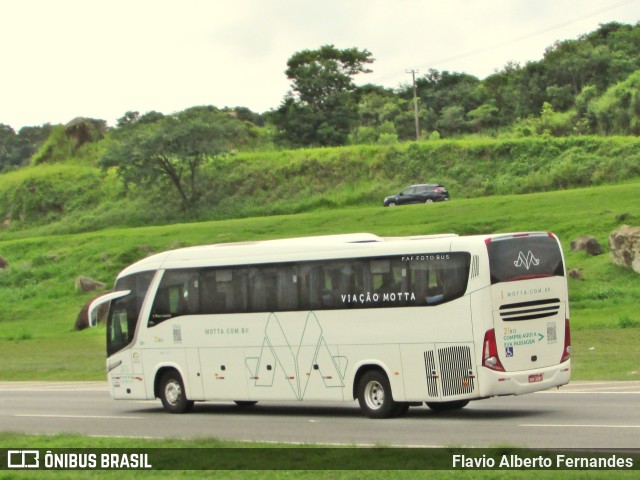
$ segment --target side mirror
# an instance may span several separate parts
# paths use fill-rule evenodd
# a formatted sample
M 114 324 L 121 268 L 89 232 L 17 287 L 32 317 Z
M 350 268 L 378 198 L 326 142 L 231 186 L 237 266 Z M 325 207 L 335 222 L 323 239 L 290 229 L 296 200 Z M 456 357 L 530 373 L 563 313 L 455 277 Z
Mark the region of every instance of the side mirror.
M 97 309 L 103 304 L 119 298 L 125 297 L 131 293 L 131 290 L 127 290 L 123 291 L 118 291 L 109 293 L 99 297 L 90 304 L 88 311 L 88 321 L 89 327 L 95 327 L 97 324 Z

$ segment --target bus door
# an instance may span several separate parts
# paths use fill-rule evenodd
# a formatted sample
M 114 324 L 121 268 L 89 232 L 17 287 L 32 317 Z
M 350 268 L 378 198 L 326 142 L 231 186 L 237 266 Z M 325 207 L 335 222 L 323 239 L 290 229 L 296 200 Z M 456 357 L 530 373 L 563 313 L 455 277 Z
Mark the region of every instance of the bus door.
M 132 344 L 137 317 L 132 322 L 132 318 L 136 312 L 131 312 L 131 296 L 112 302 L 108 319 L 107 340 L 108 348 L 115 350 L 107 359 L 107 368 L 113 399 L 147 399 L 146 393 L 141 351 L 137 349 L 120 347 Z
M 156 271 L 145 271 L 117 279 L 114 292 L 101 297 L 90 306 L 90 313 L 102 302 L 111 301 L 107 321 L 107 371 L 113 397 L 117 399 L 147 399 L 141 350 L 134 346 L 141 313 L 147 292 L 155 275 Z

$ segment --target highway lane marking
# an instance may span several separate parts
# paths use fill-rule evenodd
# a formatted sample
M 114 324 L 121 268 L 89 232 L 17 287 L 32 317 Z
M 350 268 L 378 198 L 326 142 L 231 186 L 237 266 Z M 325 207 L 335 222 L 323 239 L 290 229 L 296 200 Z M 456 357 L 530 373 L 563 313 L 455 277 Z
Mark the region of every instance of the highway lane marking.
M 580 425 L 562 424 L 521 424 L 520 427 L 532 427 L 555 428 L 629 428 L 633 429 L 636 428 L 640 428 L 640 425 L 590 425 L 584 424 Z
M 110 416 L 88 415 L 76 415 L 54 414 L 13 414 L 14 417 L 41 418 L 62 418 L 85 419 L 141 419 L 144 417 L 128 416 Z
M 109 389 L 107 382 L 53 382 L 31 381 L 24 382 L 0 382 L 0 392 L 7 391 L 12 391 L 16 392 L 25 391 L 67 391 L 71 392 L 86 391 L 104 391 L 108 393 Z
M 640 380 L 618 380 L 616 381 L 571 381 L 569 384 L 565 385 L 565 388 L 569 386 L 581 386 L 602 385 L 609 385 L 632 384 L 636 384 L 640 386 Z
M 581 391 L 575 390 L 577 391 L 543 392 L 534 392 L 538 394 L 542 393 L 561 395 L 620 395 L 636 395 L 640 394 L 640 392 L 602 392 L 595 390 L 585 390 Z

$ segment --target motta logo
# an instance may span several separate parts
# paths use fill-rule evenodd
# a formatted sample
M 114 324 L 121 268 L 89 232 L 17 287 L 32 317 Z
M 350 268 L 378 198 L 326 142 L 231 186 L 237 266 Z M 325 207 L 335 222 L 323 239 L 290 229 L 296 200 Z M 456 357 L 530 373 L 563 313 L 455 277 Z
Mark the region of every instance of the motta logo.
M 516 268 L 525 267 L 527 271 L 532 266 L 536 266 L 540 264 L 540 260 L 535 257 L 531 251 L 528 251 L 526 255 L 520 250 L 517 260 L 513 262 Z

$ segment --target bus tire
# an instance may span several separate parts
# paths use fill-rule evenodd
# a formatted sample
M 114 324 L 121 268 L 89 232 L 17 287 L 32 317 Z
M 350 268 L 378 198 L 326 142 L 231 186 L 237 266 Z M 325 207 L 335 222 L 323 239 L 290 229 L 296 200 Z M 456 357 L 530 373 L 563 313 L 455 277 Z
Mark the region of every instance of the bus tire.
M 175 370 L 169 370 L 162 375 L 159 393 L 161 401 L 165 410 L 170 413 L 184 413 L 189 412 L 192 408 L 195 402 L 187 400 L 183 381 L 179 373 Z
M 426 404 L 432 411 L 437 412 L 441 412 L 445 411 L 456 410 L 464 408 L 469 402 L 469 400 L 457 400 L 459 401 L 439 402 L 426 402 Z
M 363 375 L 358 383 L 357 396 L 361 410 L 368 418 L 378 419 L 387 418 L 393 416 L 396 412 L 398 408 L 398 404 L 393 399 L 389 380 L 385 374 L 377 370 L 370 370 Z

